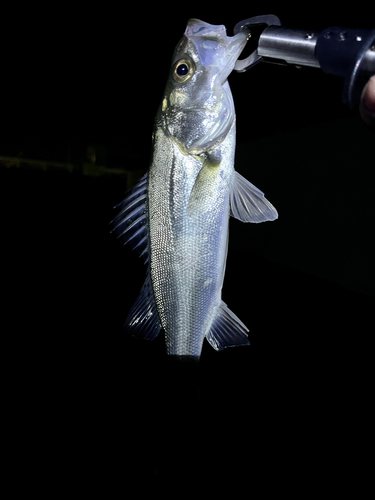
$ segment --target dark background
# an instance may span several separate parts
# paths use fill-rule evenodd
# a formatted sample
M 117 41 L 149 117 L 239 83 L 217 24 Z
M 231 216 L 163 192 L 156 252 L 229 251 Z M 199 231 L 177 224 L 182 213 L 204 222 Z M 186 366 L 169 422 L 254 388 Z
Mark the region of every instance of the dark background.
M 11 401 L 7 406 L 13 428 L 8 432 L 16 444 L 9 462 L 33 470 L 26 482 L 39 489 L 68 490 L 77 480 L 83 491 L 124 491 L 135 482 L 142 493 L 146 487 L 167 489 L 213 487 L 245 485 L 250 493 L 257 487 L 298 493 L 299 488 L 319 490 L 323 484 L 358 488 L 368 474 L 363 456 L 369 440 L 374 283 L 374 135 L 364 126 L 356 112 L 341 105 L 342 81 L 316 70 L 261 64 L 246 74 L 231 74 L 230 82 L 237 110 L 238 143 L 236 169 L 264 192 L 280 213 L 278 221 L 257 226 L 231 221 L 231 234 L 223 299 L 250 329 L 251 346 L 215 352 L 205 343 L 199 367 L 174 367 L 165 357 L 163 339 L 145 343 L 124 335 L 121 326 L 144 281 L 145 270 L 136 255 L 109 234 L 108 223 L 114 215 L 112 207 L 124 198 L 131 175 L 83 176 L 89 146 L 96 154 L 96 164 L 140 172 L 148 166 L 154 117 L 163 92 L 171 56 L 190 16 L 215 24 L 225 24 L 230 35 L 236 22 L 255 15 L 275 13 L 285 26 L 321 29 L 334 25 L 373 29 L 373 5 L 345 5 L 330 13 L 326 3 L 288 7 L 265 1 L 260 8 L 234 2 L 224 7 L 162 5 L 155 12 L 144 5 L 124 13 L 120 5 L 35 7 L 3 13 L 0 156 L 74 163 L 73 173 L 59 169 L 0 168 L 4 237 L 3 284 L 4 290 L 6 383 Z

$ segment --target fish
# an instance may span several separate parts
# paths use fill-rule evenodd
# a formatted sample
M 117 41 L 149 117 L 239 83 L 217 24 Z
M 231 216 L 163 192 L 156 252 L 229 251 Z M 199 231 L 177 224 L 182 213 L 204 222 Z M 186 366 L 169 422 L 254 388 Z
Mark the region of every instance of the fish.
M 200 359 L 204 338 L 217 352 L 229 346 L 249 345 L 248 329 L 221 299 L 227 256 L 230 215 L 244 222 L 258 223 L 275 220 L 278 216 L 277 211 L 259 189 L 234 170 L 236 131 L 235 109 L 228 78 L 247 41 L 248 32 L 241 32 L 234 36 L 227 36 L 225 25 L 212 25 L 197 19 L 190 19 L 182 38 L 175 48 L 164 93 L 156 115 L 149 170 L 135 185 L 127 198 L 116 207 L 121 209 L 113 221 L 113 231 L 139 253 L 147 267 L 145 283 L 125 322 L 125 329 L 138 337 L 153 341 L 163 329 L 167 354 L 171 356 Z

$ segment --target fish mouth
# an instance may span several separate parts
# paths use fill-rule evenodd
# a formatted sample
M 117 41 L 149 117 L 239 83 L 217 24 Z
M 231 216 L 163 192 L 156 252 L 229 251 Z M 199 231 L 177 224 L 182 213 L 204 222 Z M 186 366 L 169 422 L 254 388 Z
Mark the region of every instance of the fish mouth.
M 219 52 L 221 61 L 216 60 L 216 64 L 220 64 L 222 68 L 220 72 L 220 81 L 223 85 L 233 70 L 237 60 L 245 46 L 249 37 L 250 30 L 243 30 L 231 37 L 226 34 L 226 29 L 224 25 L 212 25 L 198 19 L 193 18 L 189 20 L 185 32 L 185 36 L 192 41 L 195 47 L 198 52 L 199 58 L 204 66 L 212 64 L 210 55 L 206 60 L 205 51 L 215 55 L 216 50 L 212 50 L 209 46 L 205 45 L 205 41 L 209 44 L 213 42 L 220 46 L 224 53 Z

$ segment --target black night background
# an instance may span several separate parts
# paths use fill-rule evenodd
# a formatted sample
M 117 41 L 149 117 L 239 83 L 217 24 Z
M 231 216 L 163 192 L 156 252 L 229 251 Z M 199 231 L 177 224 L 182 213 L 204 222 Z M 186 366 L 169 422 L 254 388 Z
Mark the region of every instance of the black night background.
M 343 81 L 317 69 L 277 66 L 263 63 L 244 74 L 233 73 L 229 79 L 237 111 L 236 169 L 262 191 L 280 213 L 277 221 L 254 226 L 232 220 L 223 300 L 248 327 L 251 345 L 217 352 L 205 343 L 199 367 L 174 367 L 165 356 L 162 335 L 152 343 L 126 336 L 121 326 L 144 281 L 145 269 L 137 255 L 110 234 L 108 224 L 115 214 L 113 208 L 148 167 L 154 118 L 168 74 L 170 58 L 189 18 L 196 17 L 212 24 L 225 24 L 230 36 L 237 21 L 260 14 L 277 14 L 285 26 L 321 30 L 333 25 L 374 28 L 374 7 L 342 5 L 340 12 L 323 9 L 324 4 L 299 9 L 265 1 L 261 6 L 232 1 L 230 8 L 196 7 L 134 7 L 126 14 L 115 4 L 85 7 L 24 8 L 3 14 L 1 77 L 0 190 L 3 236 L 3 306 L 4 410 L 9 422 L 7 433 L 12 443 L 7 461 L 15 476 L 13 486 L 52 495 L 61 492 L 97 493 L 104 498 L 118 498 L 136 485 L 140 497 L 149 487 L 155 492 L 204 492 L 227 485 L 235 498 L 235 488 L 246 487 L 246 494 L 281 492 L 301 496 L 305 493 L 351 488 L 357 493 L 369 474 L 369 464 L 365 458 L 373 415 L 370 404 L 372 385 L 373 306 L 375 293 L 374 238 L 375 136 L 341 100 Z

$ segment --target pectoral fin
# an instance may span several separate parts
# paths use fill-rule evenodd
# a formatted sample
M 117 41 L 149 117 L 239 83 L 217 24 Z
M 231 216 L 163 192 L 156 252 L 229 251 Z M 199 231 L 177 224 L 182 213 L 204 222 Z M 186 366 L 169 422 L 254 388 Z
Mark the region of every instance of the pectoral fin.
M 190 217 L 195 217 L 204 213 L 210 209 L 216 198 L 217 194 L 217 183 L 220 167 L 220 161 L 216 161 L 208 157 L 204 162 L 194 184 L 191 192 L 187 209 L 187 215 Z
M 278 213 L 271 203 L 264 197 L 264 193 L 258 189 L 237 172 L 235 172 L 233 184 L 230 194 L 230 201 L 231 215 L 236 218 L 244 222 L 258 223 L 277 219 Z

